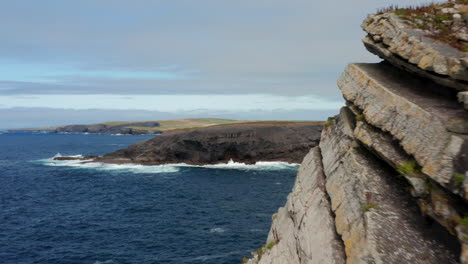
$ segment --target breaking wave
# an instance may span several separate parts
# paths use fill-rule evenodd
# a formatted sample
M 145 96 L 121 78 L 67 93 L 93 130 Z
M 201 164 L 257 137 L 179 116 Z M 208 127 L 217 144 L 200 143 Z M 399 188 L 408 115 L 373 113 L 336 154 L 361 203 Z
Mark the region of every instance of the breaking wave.
M 98 162 L 92 162 L 92 160 L 54 160 L 55 157 L 63 157 L 59 152 L 54 157 L 46 159 L 38 160 L 38 162 L 46 166 L 67 167 L 86 169 L 93 169 L 103 171 L 116 171 L 136 173 L 148 173 L 152 174 L 157 173 L 172 173 L 177 172 L 182 168 L 192 167 L 193 168 L 222 169 L 245 170 L 278 171 L 276 170 L 296 170 L 300 164 L 294 164 L 283 162 L 257 162 L 254 164 L 248 164 L 236 162 L 231 160 L 227 163 L 208 165 L 192 165 L 183 163 L 175 164 L 153 165 L 144 165 L 128 163 L 122 164 L 113 164 Z M 72 157 L 84 157 L 81 155 L 73 155 Z

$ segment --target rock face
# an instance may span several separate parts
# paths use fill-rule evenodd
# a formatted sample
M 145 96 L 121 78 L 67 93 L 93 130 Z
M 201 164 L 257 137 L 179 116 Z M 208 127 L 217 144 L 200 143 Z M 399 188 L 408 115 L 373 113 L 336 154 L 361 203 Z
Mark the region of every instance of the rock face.
M 406 152 L 414 157 L 422 167 L 422 171 L 440 184 L 451 189 L 456 193 L 461 192 L 453 185 L 455 173 L 463 173 L 468 170 L 468 161 L 467 150 L 463 147 L 468 141 L 468 133 L 462 129 L 453 129 L 451 124 L 458 122 L 464 123 L 468 122 L 466 110 L 459 106 L 454 98 L 448 98 L 438 95 L 430 89 L 438 90 L 438 86 L 416 78 L 393 68 L 389 65 L 383 64 L 352 64 L 347 67 L 338 81 L 338 85 L 342 91 L 344 98 L 362 110 L 363 118 L 370 124 L 390 133 L 401 145 Z M 458 164 L 456 163 L 459 159 L 463 160 Z
M 267 245 L 274 245 L 270 249 L 264 248 L 262 253 L 256 255 L 250 263 L 276 263 L 280 264 L 285 263 L 346 263 L 343 244 L 336 232 L 334 222 L 334 218 L 331 211 L 329 198 L 325 191 L 325 178 L 322 167 L 320 149 L 317 147 L 311 150 L 304 159 L 299 170 L 294 188 L 289 196 L 285 207 L 280 209 L 274 217 L 273 223 L 267 241 Z
M 368 35 L 363 42 L 369 50 L 383 58 L 385 62 L 374 64 L 349 64 L 337 82 L 347 104 L 338 115 L 329 119 L 323 129 L 319 146 L 315 148 L 305 157 L 297 176 L 296 182 L 286 204 L 273 217 L 271 228 L 265 246 L 254 252 L 248 263 L 458 263 L 468 263 L 468 139 L 467 82 L 468 78 L 466 54 L 426 37 L 423 32 L 409 27 L 392 12 L 369 16 L 362 25 Z M 458 6 L 456 10 L 468 10 L 468 6 Z
M 130 162 L 144 164 L 163 164 L 172 163 L 207 164 L 224 163 L 232 159 L 237 162 L 254 163 L 258 161 L 282 161 L 294 163 L 300 163 L 310 148 L 317 146 L 323 126 L 306 123 L 290 123 L 288 124 L 243 124 L 227 125 L 204 128 L 188 131 L 178 131 L 168 132 L 149 140 L 132 145 L 128 148 L 105 155 L 100 161 L 111 162 Z

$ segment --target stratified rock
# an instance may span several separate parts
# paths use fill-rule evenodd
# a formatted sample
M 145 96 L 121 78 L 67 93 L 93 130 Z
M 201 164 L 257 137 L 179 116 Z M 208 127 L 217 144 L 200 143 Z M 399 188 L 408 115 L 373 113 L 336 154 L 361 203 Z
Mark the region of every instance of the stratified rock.
M 428 33 L 420 30 L 411 28 L 395 14 L 391 13 L 383 13 L 385 14 L 370 15 L 366 18 L 361 26 L 369 34 L 363 39 L 364 44 L 368 50 L 391 63 L 395 66 L 410 72 L 432 80 L 442 85 L 454 88 L 463 91 L 468 91 L 468 58 L 465 52 L 460 51 L 446 44 L 438 42 L 431 38 L 424 36 Z M 438 88 L 446 89 L 444 86 Z
M 462 210 L 458 209 L 463 207 L 463 201 L 459 198 L 452 195 L 446 191 L 428 177 L 419 171 L 413 159 L 405 153 L 397 141 L 393 139 L 390 135 L 359 120 L 354 131 L 355 138 L 371 151 L 381 158 L 388 164 L 405 177 L 412 187 L 411 194 L 416 198 L 422 212 L 435 220 L 449 232 L 453 235 L 456 234 L 455 229 L 461 219 Z
M 390 134 L 399 141 L 405 152 L 413 156 L 417 162 L 422 167 L 422 171 L 438 183 L 456 193 L 463 194 L 459 185 L 455 184 L 454 175 L 458 173 L 465 174 L 468 170 L 468 136 L 464 134 L 449 132 L 451 123 L 455 120 L 464 120 L 467 116 L 467 111 L 457 103 L 455 99 L 439 95 L 434 91 L 441 90 L 433 83 L 410 75 L 402 71 L 397 70 L 386 63 L 378 64 L 349 64 L 337 82 L 345 98 L 361 110 L 363 116 L 368 123 Z
M 395 179 L 388 167 L 356 143 L 353 134 L 354 127 L 352 114 L 348 109 L 344 108 L 337 119 L 323 129 L 320 145 L 324 170 L 326 177 L 326 190 L 331 199 L 331 207 L 335 215 L 335 222 L 337 231 L 341 236 L 345 246 L 347 263 L 457 263 L 453 250 L 436 236 L 436 232 L 426 224 L 414 200 Z
M 320 149 L 317 147 L 311 150 L 304 159 L 298 172 L 294 188 L 289 196 L 285 207 L 279 209 L 278 213 L 274 217 L 271 229 L 267 241 L 267 245 L 271 248 L 264 248 L 260 254 L 256 254 L 249 263 L 280 264 L 286 263 L 335 264 L 345 263 L 344 247 L 342 242 L 336 233 L 333 216 L 331 212 L 330 205 L 325 189 L 325 180 L 321 160 Z
M 400 146 L 398 142 L 392 138 L 389 134 L 383 132 L 378 129 L 367 124 L 359 120 L 354 131 L 354 137 L 368 149 L 373 152 L 396 170 L 400 168 L 414 163 L 414 159 L 409 156 Z M 427 176 L 417 171 L 412 171 L 404 174 L 403 176 L 409 181 L 413 188 L 411 193 L 416 197 L 421 197 L 427 195 L 427 191 L 426 184 Z
M 251 124 L 247 123 L 209 127 L 186 131 L 170 131 L 152 139 L 134 144 L 127 148 L 106 155 L 98 161 L 111 162 L 125 162 L 147 164 L 185 163 L 190 164 L 209 164 L 224 163 L 232 159 L 237 162 L 252 163 L 259 161 L 282 161 L 294 163 L 300 163 L 311 148 L 318 145 L 322 126 L 310 123 L 264 124 Z

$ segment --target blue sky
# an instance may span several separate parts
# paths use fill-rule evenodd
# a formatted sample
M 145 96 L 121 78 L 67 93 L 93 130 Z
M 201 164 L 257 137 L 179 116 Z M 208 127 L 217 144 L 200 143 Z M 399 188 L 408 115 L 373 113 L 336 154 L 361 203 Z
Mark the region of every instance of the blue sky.
M 197 117 L 222 117 L 244 119 L 262 119 L 323 120 L 337 112 L 343 101 L 336 85 L 336 79 L 347 64 L 353 62 L 378 62 L 378 58 L 365 50 L 361 42 L 364 33 L 359 26 L 366 15 L 391 4 L 401 5 L 422 3 L 430 1 L 376 0 L 338 1 L 282 0 L 238 0 L 234 1 L 204 0 L 136 0 L 130 1 L 108 0 L 55 1 L 42 0 L 38 1 L 1 1 L 0 6 L 0 112 L 0 128 L 26 127 L 121 120 L 143 120 Z

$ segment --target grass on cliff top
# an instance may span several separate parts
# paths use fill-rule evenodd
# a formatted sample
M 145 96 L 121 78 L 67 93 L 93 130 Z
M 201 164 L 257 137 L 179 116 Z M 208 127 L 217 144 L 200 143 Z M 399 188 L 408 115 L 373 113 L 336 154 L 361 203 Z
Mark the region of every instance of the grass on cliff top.
M 270 124 L 283 125 L 298 123 L 308 123 L 318 125 L 323 125 L 324 122 L 320 121 L 255 121 L 233 120 L 227 119 L 205 118 L 198 118 L 194 119 L 189 119 L 167 120 L 163 120 L 155 121 L 160 123 L 161 127 L 154 127 L 150 128 L 144 127 L 128 127 L 134 129 L 157 131 L 161 131 L 190 130 L 200 128 L 215 126 L 220 126 L 236 124 Z
M 447 44 L 463 52 L 468 52 L 468 43 L 460 40 L 457 35 L 466 25 L 462 17 L 460 22 L 454 23 L 453 14 L 441 12 L 443 8 L 454 8 L 455 5 L 468 5 L 468 0 L 457 0 L 455 1 L 450 1 L 443 3 L 435 3 L 401 8 L 396 5 L 394 5 L 378 10 L 378 14 L 392 12 L 399 16 L 402 20 L 406 21 L 409 26 L 423 30 L 427 32 L 426 36 Z

